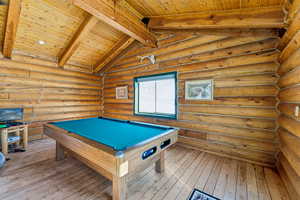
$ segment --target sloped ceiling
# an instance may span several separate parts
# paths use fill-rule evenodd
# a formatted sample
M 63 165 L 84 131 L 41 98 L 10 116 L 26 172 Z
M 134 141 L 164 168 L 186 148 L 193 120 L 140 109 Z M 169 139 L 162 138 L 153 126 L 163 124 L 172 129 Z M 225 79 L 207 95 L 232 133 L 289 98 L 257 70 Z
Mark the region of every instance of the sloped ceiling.
M 73 5 L 67 0 L 22 0 L 21 14 L 16 35 L 16 40 L 12 54 L 21 54 L 33 56 L 56 62 L 61 54 L 66 49 L 72 38 L 80 26 L 89 15 L 88 13 Z M 128 0 L 120 0 L 122 6 L 127 7 L 133 15 L 140 19 L 144 16 L 150 16 L 170 14 L 186 13 L 199 11 L 216 10 L 227 10 L 240 8 L 261 7 L 279 5 L 285 0 L 193 0 Z M 92 70 L 103 56 L 113 48 L 114 44 L 122 38 L 124 34 L 108 25 L 103 22 L 99 21 L 90 31 L 70 58 L 67 63 Z M 3 34 L 0 34 L 0 42 L 2 47 L 3 42 L 6 19 L 8 7 L 7 0 L 2 0 L 0 7 L 0 30 Z M 38 43 L 39 40 L 45 41 L 44 46 Z
M 285 0 L 127 0 L 129 4 L 130 4 L 138 11 L 145 16 L 152 16 L 172 14 L 181 14 L 186 13 L 206 11 L 223 10 L 227 10 L 243 8 L 251 8 L 272 6 L 281 5 Z

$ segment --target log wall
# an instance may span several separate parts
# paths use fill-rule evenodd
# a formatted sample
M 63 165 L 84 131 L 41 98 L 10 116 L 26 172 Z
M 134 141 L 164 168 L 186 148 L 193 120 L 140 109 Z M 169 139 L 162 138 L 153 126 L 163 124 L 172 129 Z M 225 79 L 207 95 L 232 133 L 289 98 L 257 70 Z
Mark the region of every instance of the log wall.
M 101 106 L 100 98 L 102 86 L 102 78 L 99 76 L 92 75 L 75 66 L 66 66 L 66 69 L 59 68 L 55 63 L 37 59 L 30 57 L 18 56 L 14 56 L 12 60 L 0 58 L 0 108 L 5 108 L 24 107 L 24 121 L 30 123 L 29 134 L 30 140 L 42 138 L 43 134 L 42 124 L 48 121 L 72 119 L 77 118 L 98 116 L 100 114 Z
M 278 79 L 276 73 L 278 66 L 277 62 L 278 52 L 276 48 L 278 43 L 278 38 L 271 34 L 253 35 L 245 36 L 214 35 L 201 35 L 189 33 L 175 33 L 171 34 L 162 34 L 159 39 L 158 48 L 153 49 L 136 44 L 122 57 L 115 61 L 113 65 L 104 75 L 103 104 L 104 108 L 103 115 L 109 117 L 141 121 L 173 126 L 181 128 L 180 132 L 179 143 L 188 147 L 195 148 L 221 155 L 270 166 L 274 166 L 276 153 L 278 148 L 275 135 L 277 114 L 276 109 L 276 97 L 278 90 L 276 83 Z M 174 71 L 178 71 L 179 120 L 168 120 L 133 116 L 133 77 Z M 184 99 L 184 86 L 186 80 L 201 80 L 204 79 L 214 79 L 214 101 L 189 101 Z M 115 87 L 129 85 L 129 99 L 123 100 L 115 100 Z M 147 59 L 141 63 L 136 56 L 151 55 L 156 55 L 156 64 L 151 65 Z
M 300 199 L 300 113 L 297 114 L 297 109 L 300 109 L 300 20 L 299 22 L 300 12 L 299 8 L 297 5 L 298 11 L 281 41 L 280 45 L 283 49 L 279 59 L 281 65 L 278 71 L 280 78 L 277 85 L 281 88 L 278 97 L 281 103 L 277 106 L 281 113 L 278 119 L 279 126 L 278 133 L 280 141 L 280 149 L 281 151 L 277 165 L 278 170 L 290 194 L 291 199 L 295 200 Z M 295 3 L 299 4 L 299 1 L 295 1 Z

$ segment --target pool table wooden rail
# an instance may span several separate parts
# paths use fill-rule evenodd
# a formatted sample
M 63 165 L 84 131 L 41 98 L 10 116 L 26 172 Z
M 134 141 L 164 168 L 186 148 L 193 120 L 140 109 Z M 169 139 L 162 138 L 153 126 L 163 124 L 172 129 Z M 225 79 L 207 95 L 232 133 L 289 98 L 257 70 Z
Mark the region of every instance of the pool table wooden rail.
M 56 140 L 57 144 L 57 150 L 61 150 L 60 147 L 63 147 L 73 152 L 98 165 L 103 167 L 109 172 L 114 175 L 119 175 L 115 168 L 116 164 L 116 158 L 112 154 L 107 152 L 96 146 L 97 144 L 92 141 L 77 135 L 69 132 L 63 129 L 51 124 L 45 124 L 44 127 L 44 133 L 48 136 Z M 62 152 L 57 151 L 57 158 L 59 161 Z
M 177 141 L 178 134 L 178 130 L 176 129 L 160 136 L 146 143 L 124 151 L 121 154 L 109 147 L 94 141 L 70 132 L 51 124 L 44 124 L 44 133 L 48 136 L 56 140 L 56 159 L 59 160 L 64 159 L 65 151 L 102 175 L 109 179 L 113 182 L 113 200 L 121 200 L 126 199 L 126 178 L 128 174 L 136 173 L 145 169 L 153 163 L 156 163 L 155 168 L 157 172 L 164 172 L 164 151 Z M 157 147 L 157 152 L 144 160 L 141 158 L 142 153 L 155 146 Z M 170 143 L 166 148 L 162 149 L 160 147 L 161 143 L 169 139 L 170 139 Z

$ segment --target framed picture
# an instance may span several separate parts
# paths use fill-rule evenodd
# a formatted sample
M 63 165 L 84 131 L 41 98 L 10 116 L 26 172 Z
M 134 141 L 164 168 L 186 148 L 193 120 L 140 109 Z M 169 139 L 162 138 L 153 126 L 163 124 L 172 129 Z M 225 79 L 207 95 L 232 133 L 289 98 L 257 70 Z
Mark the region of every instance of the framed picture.
M 197 80 L 195 81 L 186 81 L 185 84 L 185 99 L 188 100 L 213 100 L 213 80 Z
M 128 99 L 128 86 L 123 86 L 121 87 L 116 87 L 116 99 Z

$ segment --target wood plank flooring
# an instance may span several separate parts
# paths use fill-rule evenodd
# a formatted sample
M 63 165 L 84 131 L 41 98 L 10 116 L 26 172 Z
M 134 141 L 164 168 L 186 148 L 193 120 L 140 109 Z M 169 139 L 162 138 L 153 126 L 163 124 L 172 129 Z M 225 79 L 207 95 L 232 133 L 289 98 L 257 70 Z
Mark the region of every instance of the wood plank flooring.
M 163 174 L 156 173 L 152 165 L 144 171 L 129 178 L 128 183 L 129 187 L 127 197 L 128 200 L 186 200 L 194 187 L 225 200 L 270 200 L 289 199 L 285 188 L 277 173 L 273 170 L 244 162 L 221 157 L 203 152 L 184 148 L 179 146 L 175 146 L 166 152 L 166 172 Z M 23 153 L 10 154 L 11 161 L 8 162 L 5 168 L 0 171 L 0 199 L 3 200 L 55 200 L 65 199 L 68 200 L 106 200 L 111 199 L 111 183 L 106 179 L 87 167 L 82 163 L 72 158 L 57 162 L 54 158 L 55 144 L 53 140 L 48 139 L 31 142 L 28 151 Z

